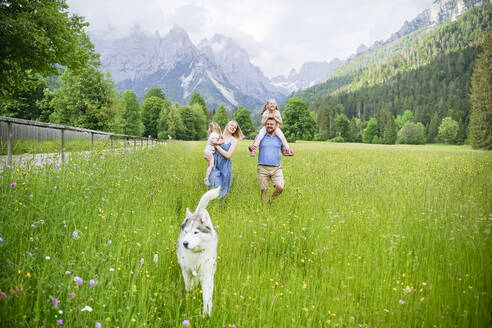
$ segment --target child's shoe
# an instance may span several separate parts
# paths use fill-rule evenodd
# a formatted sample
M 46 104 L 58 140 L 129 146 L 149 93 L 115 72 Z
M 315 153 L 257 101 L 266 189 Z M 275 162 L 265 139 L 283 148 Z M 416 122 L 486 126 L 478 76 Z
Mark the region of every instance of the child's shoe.
M 248 148 L 250 151 L 250 156 L 255 157 L 256 155 L 256 149 L 254 148 L 254 144 L 251 144 Z
M 282 151 L 283 155 L 286 156 L 292 156 L 294 155 L 292 150 L 291 149 L 287 149 L 283 148 Z
M 210 186 L 210 183 L 208 178 L 204 178 L 203 182 L 204 182 L 205 185 Z

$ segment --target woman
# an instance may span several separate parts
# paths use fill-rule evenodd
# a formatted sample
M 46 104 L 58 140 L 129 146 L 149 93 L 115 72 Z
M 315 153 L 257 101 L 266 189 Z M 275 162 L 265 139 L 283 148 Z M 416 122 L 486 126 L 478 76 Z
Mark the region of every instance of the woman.
M 221 186 L 219 198 L 225 197 L 229 191 L 232 177 L 232 166 L 230 160 L 234 153 L 237 147 L 238 141 L 243 138 L 243 134 L 237 122 L 232 120 L 226 125 L 223 135 L 223 145 L 216 144 L 214 145 L 217 151 L 213 154 L 215 165 L 209 177 L 210 186 L 214 188 Z

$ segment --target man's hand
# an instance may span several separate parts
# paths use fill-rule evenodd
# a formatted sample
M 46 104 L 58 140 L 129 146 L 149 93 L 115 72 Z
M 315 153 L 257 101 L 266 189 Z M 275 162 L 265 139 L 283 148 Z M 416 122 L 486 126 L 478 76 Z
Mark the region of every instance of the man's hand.
M 254 144 L 250 144 L 248 147 L 249 150 L 252 151 L 257 149 L 257 148 Z

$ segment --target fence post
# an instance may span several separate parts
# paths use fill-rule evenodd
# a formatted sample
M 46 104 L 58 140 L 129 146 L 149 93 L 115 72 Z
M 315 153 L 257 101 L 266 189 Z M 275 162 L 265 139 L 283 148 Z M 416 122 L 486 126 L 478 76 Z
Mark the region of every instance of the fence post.
M 136 149 L 137 148 L 136 143 L 136 138 L 132 139 L 134 140 L 134 148 Z
M 93 152 L 94 148 L 94 134 L 95 133 L 91 132 L 91 149 Z
M 111 145 L 111 149 L 113 149 L 113 135 L 110 135 Z
M 64 140 L 65 142 L 64 138 L 65 130 L 63 129 L 61 129 L 61 156 L 62 164 L 64 164 Z
M 8 154 L 7 165 L 13 166 L 12 165 L 12 151 L 13 153 L 12 144 L 12 140 L 13 136 L 12 129 L 12 124 L 11 122 L 7 122 L 8 128 Z

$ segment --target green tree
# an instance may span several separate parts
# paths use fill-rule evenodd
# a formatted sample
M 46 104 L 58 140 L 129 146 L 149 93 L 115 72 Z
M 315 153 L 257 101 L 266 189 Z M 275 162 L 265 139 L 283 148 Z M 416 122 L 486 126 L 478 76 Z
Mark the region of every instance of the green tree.
M 335 118 L 335 124 L 336 136 L 340 136 L 344 138 L 344 140 L 349 140 L 350 138 L 349 127 L 350 123 L 346 115 L 344 114 L 337 114 Z
M 360 119 L 356 117 L 354 117 L 350 120 L 349 129 L 349 136 L 348 141 L 355 142 L 362 142 L 362 131 L 361 133 L 362 127 L 362 123 Z
M 400 129 L 398 133 L 397 143 L 402 144 L 424 144 L 426 139 L 425 136 L 425 127 L 420 122 L 416 123 L 410 122 Z
M 158 87 L 154 87 L 150 89 L 149 90 L 145 95 L 144 98 L 145 99 L 152 97 L 157 97 L 162 99 L 166 99 L 165 95 L 162 89 Z
M 393 116 L 391 112 L 386 110 L 385 115 L 385 121 L 386 121 L 383 132 L 382 142 L 385 144 L 393 144 L 396 142 L 397 138 L 397 127 Z
M 237 122 L 241 129 L 244 135 L 251 137 L 249 138 L 254 138 L 255 130 L 251 118 L 251 112 L 242 106 L 239 106 L 239 109 L 233 113 L 233 119 Z
M 427 141 L 428 143 L 432 143 L 435 142 L 435 138 L 437 137 L 439 129 L 440 122 L 439 117 L 437 112 L 434 112 L 429 124 L 427 134 Z
M 305 102 L 298 98 L 290 98 L 282 115 L 283 117 L 283 124 L 281 128 L 287 138 L 289 138 L 295 142 L 299 137 L 305 136 L 309 136 L 313 137 L 317 129 L 316 122 L 309 110 Z
M 167 139 L 168 133 L 168 114 L 172 105 L 171 101 L 167 99 L 164 99 L 163 104 L 162 102 L 161 110 L 159 114 L 159 120 L 157 126 L 157 137 L 161 139 Z
M 395 118 L 395 122 L 399 129 L 403 128 L 406 124 L 414 121 L 414 117 L 413 113 L 409 110 L 405 110 L 403 114 L 402 115 L 398 115 L 396 119 Z
M 5 96 L 19 89 L 23 89 L 24 83 L 28 76 L 34 74 L 45 76 L 59 73 L 59 66 L 67 67 L 74 71 L 82 69 L 97 59 L 93 46 L 83 29 L 88 25 L 83 18 L 77 15 L 70 14 L 65 0 L 52 1 L 8 0 L 0 2 L 0 95 Z
M 193 116 L 193 140 L 200 140 L 206 137 L 207 135 L 207 118 L 206 113 L 205 115 L 202 108 L 200 104 L 195 104 L 191 106 L 191 108 Z
M 0 97 L 0 115 L 30 120 L 40 120 L 42 115 L 39 103 L 44 97 L 44 90 L 48 87 L 45 79 L 38 74 L 33 75 L 29 75 L 24 79 L 23 88 L 12 91 L 8 97 Z
M 458 122 L 457 122 L 450 117 L 445 117 L 442 121 L 439 127 L 438 133 L 439 139 L 443 141 L 448 144 L 454 144 L 456 143 L 459 130 L 459 126 Z
M 205 101 L 198 92 L 195 92 L 190 98 L 189 105 L 193 105 L 196 104 L 200 106 L 201 107 L 204 114 L 208 121 L 208 110 Z
M 469 132 L 471 144 L 473 148 L 480 148 L 492 150 L 492 32 L 489 32 L 483 40 L 482 45 L 483 50 L 476 61 L 471 81 L 472 85 L 470 99 L 472 107 L 469 126 Z
M 170 102 L 166 99 L 160 98 L 161 97 L 152 96 L 147 98 L 143 101 L 141 109 L 142 111 L 142 122 L 144 126 L 143 136 L 150 136 L 156 138 L 158 137 L 158 127 L 160 116 L 161 110 L 163 109 L 165 101 Z
M 54 110 L 49 118 L 51 122 L 98 130 L 109 131 L 115 114 L 116 94 L 113 83 L 110 79 L 94 67 L 90 66 L 81 72 L 75 72 L 70 69 L 65 70 L 61 77 L 61 87 L 53 91 L 53 98 L 50 103 Z
M 167 117 L 168 135 L 172 137 L 170 138 L 177 139 L 182 139 L 182 140 L 186 138 L 186 130 L 181 118 L 176 107 L 177 106 L 172 105 L 170 109 Z M 168 137 L 163 135 L 162 135 L 158 137 L 164 139 Z
M 372 143 L 373 140 L 376 135 L 377 137 L 377 122 L 376 118 L 372 117 L 369 121 L 366 128 L 363 131 L 362 137 L 362 141 L 365 143 Z
M 122 133 L 125 134 L 139 136 L 142 132 L 141 128 L 142 126 L 140 114 L 140 105 L 137 98 L 136 93 L 130 90 L 127 90 L 122 93 L 120 100 L 122 107 L 122 121 L 123 119 Z
M 221 128 L 222 132 L 229 121 L 230 120 L 227 112 L 224 106 L 221 103 L 217 109 L 217 110 L 214 116 L 213 117 L 213 121 L 217 123 L 218 123 Z

